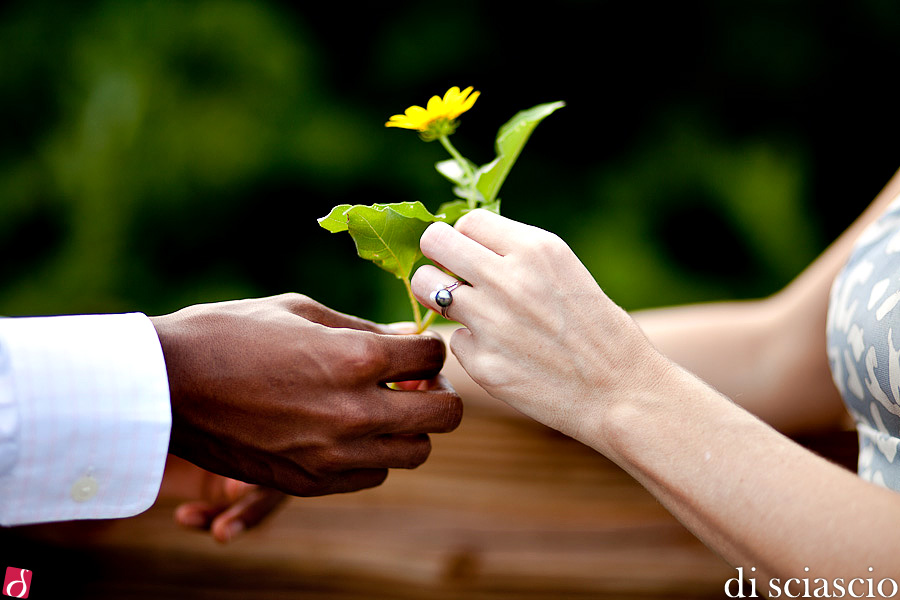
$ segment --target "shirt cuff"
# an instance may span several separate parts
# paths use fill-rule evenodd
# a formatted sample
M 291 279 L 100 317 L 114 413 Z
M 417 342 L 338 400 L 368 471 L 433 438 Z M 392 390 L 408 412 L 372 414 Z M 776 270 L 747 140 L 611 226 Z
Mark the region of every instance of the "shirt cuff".
M 133 314 L 14 318 L 0 319 L 0 400 L 5 399 L 5 424 L 0 452 L 12 467 L 0 472 L 0 523 L 7 525 L 81 519 L 116 518 L 138 514 L 153 504 L 158 493 L 168 450 L 171 419 L 167 372 L 159 340 L 150 319 L 139 313 Z

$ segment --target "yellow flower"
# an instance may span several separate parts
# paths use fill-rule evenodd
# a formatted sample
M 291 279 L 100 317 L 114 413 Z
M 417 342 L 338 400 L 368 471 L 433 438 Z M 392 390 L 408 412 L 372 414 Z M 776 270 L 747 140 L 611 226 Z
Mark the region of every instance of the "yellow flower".
M 406 109 L 405 114 L 391 116 L 384 126 L 411 129 L 419 131 L 423 139 L 430 141 L 453 133 L 457 125 L 456 119 L 472 107 L 480 94 L 470 86 L 461 91 L 458 87 L 454 86 L 445 93 L 443 98 L 435 95 L 429 100 L 425 108 L 415 105 Z

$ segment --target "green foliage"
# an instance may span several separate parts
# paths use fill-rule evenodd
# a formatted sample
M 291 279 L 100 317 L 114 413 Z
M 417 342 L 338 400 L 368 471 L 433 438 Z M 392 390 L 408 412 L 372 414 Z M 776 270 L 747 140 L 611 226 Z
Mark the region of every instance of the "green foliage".
M 0 72 L 7 76 L 0 85 L 3 98 L 18 98 L 19 106 L 27 106 L 31 97 L 19 97 L 17 86 L 31 87 L 28 68 L 11 70 L 19 79 L 10 79 L 4 64 L 28 60 L 54 100 L 22 134 L 24 143 L 0 160 L 0 222 L 11 228 L 32 224 L 39 229 L 37 249 L 17 244 L 27 265 L 21 274 L 0 271 L 3 311 L 23 313 L 125 310 L 136 305 L 146 310 L 175 307 L 186 300 L 258 294 L 260 290 L 246 277 L 229 274 L 229 266 L 206 267 L 202 251 L 190 253 L 191 240 L 216 234 L 208 228 L 236 209 L 233 191 L 248 187 L 273 165 L 298 163 L 292 148 L 298 143 L 318 146 L 307 125 L 310 113 L 323 105 L 310 78 L 310 51 L 273 10 L 247 2 L 231 0 L 220 2 L 173 3 L 144 1 L 87 3 L 71 13 L 62 5 L 59 25 L 52 18 L 53 10 L 22 8 L 0 25 Z M 164 265 L 180 262 L 193 265 L 194 272 L 183 280 L 172 280 Z M 134 302 L 136 290 L 169 289 L 167 300 Z M 163 243 L 187 222 L 191 230 L 181 248 Z M 20 37 L 22 31 L 36 32 L 33 39 Z M 31 54 L 34 43 L 42 52 Z
M 497 157 L 489 163 L 479 168 L 475 175 L 475 187 L 481 195 L 483 204 L 491 205 L 496 199 L 500 189 L 508 174 L 534 129 L 543 119 L 564 106 L 565 102 L 555 102 L 536 106 L 530 109 L 519 112 L 508 122 L 501 127 L 497 135 L 496 142 Z
M 462 198 L 466 208 L 472 204 L 483 200 L 483 196 L 476 190 L 474 175 L 478 167 L 470 161 L 466 161 L 467 168 L 464 169 L 459 160 L 452 158 L 437 162 L 434 168 L 443 176 L 451 182 L 455 184 L 452 189 L 453 194 L 459 198 Z M 451 220 L 453 223 L 456 219 Z
M 606 291 L 620 303 L 635 308 L 679 303 L 695 298 L 708 300 L 758 296 L 767 292 L 758 283 L 765 279 L 770 287 L 785 285 L 814 257 L 821 242 L 816 237 L 815 220 L 805 215 L 803 180 L 800 175 L 806 168 L 802 158 L 791 144 L 749 140 L 741 144 L 727 143 L 694 120 L 681 116 L 659 126 L 631 153 L 596 170 L 590 196 L 605 199 L 586 209 L 579 223 L 573 225 L 569 243 L 593 273 L 602 279 Z
M 355 242 L 358 255 L 362 258 L 369 260 L 400 279 L 408 279 L 415 264 L 422 256 L 419 246 L 419 239 L 428 225 L 440 219 L 429 212 L 421 202 L 363 205 L 338 205 L 327 215 L 319 220 L 319 225 L 333 233 L 347 231 Z
M 510 11 L 506 4 L 460 0 L 450 15 L 444 5 L 401 0 L 389 11 L 374 3 L 354 5 L 351 19 L 341 3 L 287 3 L 268 0 L 83 0 L 4 3 L 0 11 L 0 235 L 0 315 L 136 310 L 158 313 L 201 302 L 298 290 L 340 310 L 382 321 L 409 318 L 402 287 L 360 259 L 346 238 L 323 235 L 314 220 L 338 204 L 422 201 L 436 217 L 453 222 L 482 196 L 457 170 L 435 177 L 435 156 L 413 135 L 386 135 L 381 123 L 403 98 L 415 99 L 451 83 L 471 82 L 485 93 L 477 108 L 462 118 L 459 144 L 473 173 L 493 159 L 494 126 L 508 119 L 507 107 L 536 105 L 545 91 L 567 99 L 557 126 L 540 129 L 503 183 L 504 214 L 561 234 L 584 260 L 604 289 L 628 309 L 660 304 L 768 295 L 788 282 L 861 212 L 900 164 L 895 98 L 883 92 L 883 76 L 900 63 L 900 2 L 877 0 L 829 6 L 805 3 L 726 3 L 704 0 L 689 7 L 662 4 L 650 17 L 640 4 L 561 0 L 542 14 L 538 32 L 528 11 Z

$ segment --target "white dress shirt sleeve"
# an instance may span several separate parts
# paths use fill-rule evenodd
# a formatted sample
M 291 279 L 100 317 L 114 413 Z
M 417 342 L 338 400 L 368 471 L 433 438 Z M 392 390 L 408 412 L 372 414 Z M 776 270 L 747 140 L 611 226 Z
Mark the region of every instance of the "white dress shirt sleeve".
M 157 496 L 168 449 L 171 419 L 167 373 L 161 348 L 154 326 L 144 314 L 133 314 L 14 318 L 0 318 L 0 524 L 9 525 L 69 520 L 128 517 L 148 509 Z

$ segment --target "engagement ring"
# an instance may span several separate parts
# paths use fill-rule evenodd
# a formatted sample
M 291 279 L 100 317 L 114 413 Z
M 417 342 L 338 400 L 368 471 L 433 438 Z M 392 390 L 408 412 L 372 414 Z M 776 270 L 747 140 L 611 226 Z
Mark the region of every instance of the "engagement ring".
M 453 301 L 453 297 L 451 292 L 465 283 L 461 281 L 456 281 L 436 291 L 431 295 L 436 305 L 440 307 L 441 315 L 445 318 L 447 318 L 446 311 Z

